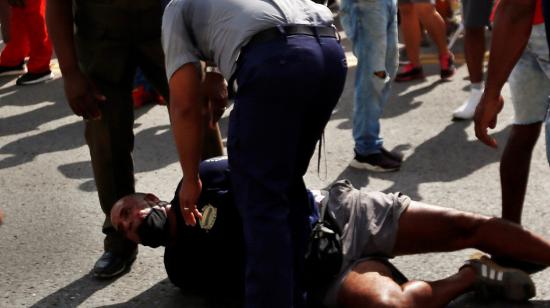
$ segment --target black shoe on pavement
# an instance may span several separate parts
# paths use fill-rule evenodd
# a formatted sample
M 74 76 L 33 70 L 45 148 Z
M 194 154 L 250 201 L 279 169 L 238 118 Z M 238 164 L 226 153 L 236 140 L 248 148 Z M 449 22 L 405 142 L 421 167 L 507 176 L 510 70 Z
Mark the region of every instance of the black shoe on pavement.
M 19 64 L 20 65 L 12 66 L 0 66 L 0 76 L 19 75 L 26 73 L 26 71 L 24 65 L 24 61 Z
M 403 156 L 399 154 L 391 152 L 386 149 L 382 147 L 381 150 L 380 148 L 382 154 L 385 155 L 390 158 L 400 163 L 403 161 Z
M 53 74 L 49 69 L 48 71 L 39 73 L 33 73 L 29 72 L 25 74 L 17 79 L 16 84 L 20 86 L 27 85 L 35 84 L 47 81 L 53 79 L 54 75 Z
M 491 256 L 491 260 L 501 266 L 511 268 L 515 268 L 523 271 L 531 275 L 532 274 L 545 270 L 548 266 L 527 261 L 515 259 L 507 257 L 501 256 Z
M 441 79 L 445 80 L 449 80 L 455 73 L 456 69 L 454 62 L 455 57 L 452 53 L 448 53 L 450 54 L 440 56 L 440 75 Z
M 536 295 L 536 287 L 528 274 L 518 269 L 503 267 L 492 261 L 489 257 L 482 254 L 474 254 L 470 260 L 466 261 L 464 266 L 470 266 L 476 273 L 476 280 L 474 289 L 478 295 L 487 300 L 495 298 L 499 298 L 514 301 L 526 301 Z
M 109 251 L 105 252 L 98 260 L 95 264 L 92 270 L 93 275 L 97 278 L 106 279 L 113 278 L 124 273 L 128 271 L 135 260 L 137 255 L 137 249 L 130 254 L 120 255 L 115 254 Z
M 395 78 L 395 82 L 404 82 L 417 80 L 425 78 L 422 66 L 414 66 L 410 63 L 403 67 L 402 71 L 397 74 Z
M 364 156 L 356 153 L 354 158 L 349 165 L 354 168 L 367 170 L 377 172 L 390 172 L 399 170 L 401 163 L 395 160 L 388 155 L 381 152 Z

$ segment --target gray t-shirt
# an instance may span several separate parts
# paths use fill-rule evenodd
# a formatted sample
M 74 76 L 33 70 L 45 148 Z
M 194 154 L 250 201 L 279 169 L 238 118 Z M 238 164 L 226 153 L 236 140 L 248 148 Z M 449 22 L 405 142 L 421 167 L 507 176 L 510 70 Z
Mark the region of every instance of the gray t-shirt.
M 165 9 L 162 28 L 162 38 L 166 61 L 166 71 L 168 79 L 184 64 L 201 61 L 208 61 L 216 64 L 226 79 L 230 78 L 234 71 L 241 48 L 249 41 L 252 36 L 262 30 L 280 25 L 292 24 L 331 25 L 333 20 L 332 15 L 328 8 L 309 0 L 172 0 Z

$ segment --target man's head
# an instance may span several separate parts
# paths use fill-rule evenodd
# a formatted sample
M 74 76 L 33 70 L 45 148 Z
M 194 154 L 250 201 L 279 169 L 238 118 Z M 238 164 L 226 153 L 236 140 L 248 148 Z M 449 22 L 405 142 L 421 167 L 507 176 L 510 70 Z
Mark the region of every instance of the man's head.
M 136 193 L 124 197 L 115 203 L 111 211 L 111 221 L 114 227 L 126 237 L 134 242 L 154 247 L 158 246 L 149 244 L 151 236 L 158 237 L 154 232 L 160 229 L 164 231 L 164 226 L 166 219 L 166 211 L 165 207 L 166 203 L 161 201 L 154 194 Z

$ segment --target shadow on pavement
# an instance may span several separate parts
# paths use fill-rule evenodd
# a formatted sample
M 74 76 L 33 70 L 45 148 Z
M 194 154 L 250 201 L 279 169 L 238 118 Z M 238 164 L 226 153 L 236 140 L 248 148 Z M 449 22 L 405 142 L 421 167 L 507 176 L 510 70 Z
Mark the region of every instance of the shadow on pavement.
M 0 122 L 0 137 L 27 132 L 38 129 L 38 127 L 45 123 L 72 115 L 72 111 L 65 102 L 63 90 L 63 83 L 61 79 L 56 80 L 45 83 L 25 87 L 15 86 L 10 87 L 0 90 L 0 107 L 5 106 L 16 106 L 21 107 L 28 106 L 32 106 L 37 104 L 46 103 L 45 106 L 38 108 L 28 112 L 4 118 Z
M 399 172 L 389 173 L 379 173 L 367 172 L 348 167 L 336 179 L 348 178 L 357 187 L 367 187 L 369 176 L 394 182 L 386 191 L 391 192 L 399 191 L 410 196 L 413 200 L 422 201 L 418 191 L 420 185 L 424 183 L 437 182 L 451 182 L 467 176 L 485 166 L 500 160 L 500 153 L 485 146 L 476 140 L 469 140 L 465 130 L 470 122 L 452 122 L 435 136 L 416 147 L 411 155 L 406 157 Z M 504 144 L 508 135 L 510 127 L 493 134 L 499 144 Z
M 79 279 L 74 281 L 68 285 L 47 296 L 31 306 L 32 308 L 51 307 L 77 307 L 85 301 L 96 292 L 106 287 L 117 280 L 99 280 L 94 278 L 91 274 L 87 274 Z
M 191 293 L 185 292 L 181 292 L 180 289 L 171 284 L 169 280 L 166 279 L 161 281 L 149 289 L 126 302 L 111 305 L 101 306 L 99 307 L 106 308 L 144 307 L 154 307 L 158 308 L 169 307 L 186 307 L 209 308 L 236 308 L 242 305 L 227 300 L 219 299 L 214 296 L 207 298 Z
M 135 135 L 136 144 L 133 154 L 134 159 L 135 173 L 151 171 L 157 170 L 173 163 L 178 162 L 177 152 L 174 145 L 172 133 L 169 125 L 161 125 L 154 127 L 145 129 Z M 86 191 L 95 191 L 95 187 L 94 183 L 92 170 L 90 161 L 88 160 L 62 165 L 57 168 L 65 177 L 72 179 L 89 179 L 80 185 L 80 189 Z

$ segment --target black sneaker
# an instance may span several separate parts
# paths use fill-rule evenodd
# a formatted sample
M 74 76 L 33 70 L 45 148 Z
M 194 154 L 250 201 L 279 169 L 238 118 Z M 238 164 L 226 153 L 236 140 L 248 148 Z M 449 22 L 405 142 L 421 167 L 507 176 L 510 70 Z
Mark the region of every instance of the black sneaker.
M 24 61 L 19 64 L 20 65 L 12 66 L 0 66 L 0 76 L 19 75 L 27 73 L 24 65 Z
M 103 254 L 96 262 L 92 271 L 93 274 L 96 278 L 105 279 L 113 278 L 124 273 L 128 271 L 135 260 L 137 255 L 137 249 L 130 254 L 122 255 L 118 255 L 112 252 L 108 251 Z
M 380 152 L 364 156 L 356 153 L 354 158 L 349 165 L 354 168 L 367 170 L 377 172 L 387 172 L 396 171 L 400 169 L 401 163 Z
M 399 154 L 391 152 L 386 149 L 382 147 L 381 150 L 380 148 L 382 154 L 385 155 L 391 159 L 400 163 L 403 161 L 403 156 Z
M 397 74 L 395 78 L 395 82 L 404 82 L 416 80 L 423 79 L 425 78 L 422 66 L 414 66 L 410 63 L 403 67 L 402 71 Z
M 497 264 L 485 255 L 476 253 L 472 256 L 470 260 L 466 261 L 464 266 L 470 266 L 476 271 L 476 280 L 474 289 L 479 296 L 487 300 L 497 298 L 515 301 L 526 301 L 536 295 L 536 289 L 533 282 L 527 273 L 517 269 L 503 267 Z
M 456 69 L 454 62 L 455 56 L 451 53 L 448 54 L 440 56 L 440 75 L 441 79 L 446 80 L 447 80 L 452 77 L 455 73 Z
M 49 69 L 48 71 L 39 73 L 33 73 L 29 72 L 18 78 L 16 82 L 16 85 L 30 85 L 39 83 L 47 81 L 53 79 L 54 75 L 53 74 Z
M 491 256 L 491 260 L 501 266 L 510 268 L 514 268 L 519 269 L 529 274 L 533 274 L 545 270 L 548 266 L 527 261 L 520 260 L 507 257 L 499 256 Z

